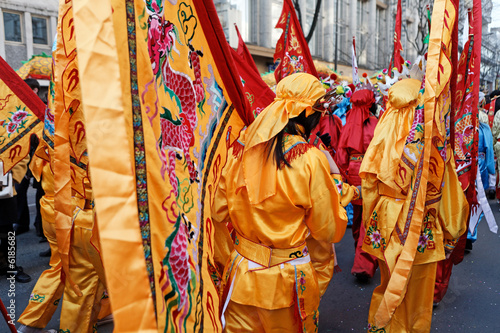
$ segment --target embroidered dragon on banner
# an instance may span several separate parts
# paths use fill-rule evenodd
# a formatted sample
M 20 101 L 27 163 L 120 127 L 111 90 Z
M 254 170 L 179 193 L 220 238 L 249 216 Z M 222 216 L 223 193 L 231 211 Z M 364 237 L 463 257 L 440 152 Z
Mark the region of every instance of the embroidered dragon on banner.
M 194 131 L 197 127 L 197 105 L 205 99 L 201 77 L 200 58 L 204 54 L 199 50 L 195 50 L 191 44 L 191 40 L 187 41 L 189 49 L 189 62 L 195 78 L 193 81 L 187 74 L 174 70 L 171 66 L 172 52 L 180 53 L 175 46 L 176 41 L 181 45 L 183 45 L 179 38 L 177 27 L 171 22 L 163 19 L 164 6 L 161 0 L 147 0 L 146 7 L 149 15 L 148 22 L 148 49 L 154 75 L 160 80 L 166 90 L 179 105 L 179 116 L 175 117 L 169 109 L 163 107 L 163 112 L 160 116 L 161 130 L 161 136 L 159 140 L 159 146 L 168 154 L 168 167 L 169 180 L 177 197 L 179 186 L 175 171 L 176 159 L 181 160 L 183 154 L 185 158 L 191 183 L 199 180 L 194 161 L 191 159 L 190 148 L 194 146 Z

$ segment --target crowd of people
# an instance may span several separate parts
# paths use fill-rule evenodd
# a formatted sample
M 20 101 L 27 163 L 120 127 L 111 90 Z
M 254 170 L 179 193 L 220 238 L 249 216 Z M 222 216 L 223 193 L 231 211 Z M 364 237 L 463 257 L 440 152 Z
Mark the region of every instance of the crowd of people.
M 452 255 L 464 257 L 454 249 L 462 235 L 466 235 L 466 251 L 477 238 L 477 225 L 485 215 L 491 229 L 496 223 L 485 203 L 469 213 L 467 202 L 459 187 L 452 153 L 446 162 L 444 186 L 429 194 L 414 256 L 405 268 L 409 274 L 400 276 L 399 289 L 394 290 L 395 300 L 386 300 L 384 296 L 395 275 L 398 258 L 405 255 L 401 233 L 416 232 L 407 228 L 406 214 L 410 208 L 415 157 L 419 152 L 419 133 L 410 129 L 421 105 L 420 80 L 404 78 L 389 89 L 384 110 L 380 111 L 380 96 L 371 84 L 338 86 L 326 93 L 323 84 L 311 74 L 293 74 L 281 80 L 276 89 L 277 97 L 239 137 L 244 149 L 230 156 L 221 178 L 212 209 L 212 219 L 218 223 L 231 223 L 231 243 L 219 257 L 224 271 L 221 291 L 222 297 L 221 319 L 226 332 L 261 331 L 314 331 L 318 328 L 319 303 L 336 269 L 335 243 L 341 240 L 350 219 L 355 255 L 351 272 L 358 280 L 367 281 L 380 269 L 381 283 L 373 292 L 368 321 L 368 332 L 429 332 L 433 309 L 445 295 L 454 260 L 448 260 Z M 2 247 L 1 275 L 7 274 L 7 235 L 14 230 L 19 234 L 30 229 L 26 192 L 32 175 L 37 190 L 35 228 L 38 236 L 49 243 L 50 268 L 43 272 L 33 290 L 28 306 L 19 319 L 19 333 L 44 332 L 62 297 L 63 303 L 61 326 L 73 332 L 91 332 L 99 319 L 111 320 L 111 310 L 107 301 L 104 271 L 94 236 L 97 232 L 92 202 L 74 193 L 78 213 L 74 215 L 70 255 L 74 263 L 71 278 L 65 279 L 54 221 L 54 176 L 50 165 L 53 152 L 45 139 L 32 141 L 31 153 L 11 171 L 15 185 L 14 196 L 0 200 Z M 481 93 L 479 109 L 478 175 L 475 189 L 491 198 L 496 196 L 497 178 L 494 151 L 500 152 L 500 143 L 496 142 L 500 134 L 500 91 L 494 91 L 488 97 Z M 18 266 L 15 278 L 20 283 L 29 282 L 32 278 Z M 49 115 L 44 130 L 47 138 L 53 136 Z M 39 87 L 36 80 L 26 80 L 36 94 Z M 354 212 L 349 218 L 345 208 L 351 204 Z M 51 301 L 43 304 L 36 300 L 41 296 Z M 261 286 L 275 285 L 273 292 Z M 409 172 L 400 172 L 403 162 Z M 446 206 L 454 202 L 454 210 Z M 91 186 L 85 188 L 91 196 Z M 464 227 L 469 219 L 468 232 Z
M 75 192 L 72 196 L 77 208 L 72 216 L 71 244 L 65 244 L 58 239 L 55 218 L 54 191 L 54 176 L 53 169 L 54 151 L 50 144 L 54 139 L 54 119 L 50 104 L 46 111 L 43 135 L 39 140 L 34 134 L 31 138 L 30 154 L 12 168 L 10 172 L 14 181 L 13 195 L 0 199 L 1 253 L 0 274 L 3 276 L 13 274 L 16 281 L 20 283 L 31 282 L 31 276 L 16 264 L 20 258 L 16 258 L 18 243 L 9 241 L 12 235 L 19 235 L 30 230 L 30 216 L 27 197 L 27 191 L 33 177 L 33 187 L 36 191 L 35 200 L 36 210 L 34 225 L 36 233 L 42 243 L 49 242 L 49 249 L 40 253 L 40 257 L 50 257 L 49 268 L 41 274 L 31 293 L 28 305 L 17 321 L 20 325 L 17 331 L 23 333 L 57 332 L 53 329 L 45 329 L 63 299 L 60 321 L 60 331 L 69 332 L 94 332 L 97 325 L 113 321 L 106 285 L 104 271 L 99 251 L 99 242 L 94 210 L 92 201 L 84 198 L 92 198 L 92 189 L 89 183 L 85 184 L 85 197 Z M 70 277 L 64 272 L 60 246 L 66 246 L 71 261 L 70 268 Z M 38 99 L 39 83 L 34 79 L 25 79 L 26 83 L 33 91 Z
M 478 96 L 479 102 L 467 116 L 469 121 L 459 134 L 462 141 L 454 141 L 455 119 L 447 113 L 452 108 L 446 95 L 425 96 L 424 70 L 420 68 L 408 75 L 397 72 L 385 92 L 374 86 L 368 78 L 362 83 L 353 76 L 354 83 L 322 81 L 315 75 L 296 71 L 281 77 L 275 88 L 276 97 L 248 123 L 230 148 L 216 187 L 210 190 L 211 218 L 215 231 L 201 230 L 201 239 L 214 237 L 214 266 L 210 274 L 218 293 L 219 308 L 210 311 L 218 313 L 223 332 L 317 332 L 319 325 L 319 303 L 338 269 L 335 247 L 351 225 L 354 258 L 350 272 L 359 281 L 369 281 L 380 271 L 380 284 L 374 290 L 367 319 L 367 332 L 427 332 L 431 330 L 432 310 L 446 295 L 453 266 L 459 263 L 477 240 L 477 225 L 484 218 L 492 232 L 498 230 L 487 197 L 500 199 L 499 181 L 500 157 L 500 90 Z M 15 243 L 11 238 L 31 229 L 27 192 L 32 180 L 36 193 L 36 214 L 34 225 L 37 236 L 51 247 L 39 255 L 50 258 L 50 267 L 40 275 L 31 293 L 28 304 L 17 320 L 20 333 L 55 333 L 47 325 L 62 301 L 59 332 L 78 333 L 94 332 L 98 324 L 114 320 L 108 294 L 108 281 L 102 258 L 93 187 L 88 173 L 76 185 L 54 173 L 55 165 L 61 164 L 53 145 L 58 137 L 54 128 L 55 109 L 53 96 L 46 107 L 42 135 L 32 136 L 29 153 L 10 170 L 9 176 L 15 184 L 0 200 L 0 275 L 12 274 L 19 284 L 31 281 L 30 274 L 17 265 Z M 158 3 L 153 3 L 147 11 L 155 11 L 146 24 L 153 25 L 147 40 L 154 57 L 165 51 L 154 51 L 154 46 L 178 33 L 169 21 L 163 29 L 173 29 L 170 34 L 158 29 L 162 23 Z M 176 261 L 186 296 L 189 286 L 191 258 L 186 245 L 181 252 L 168 252 L 169 259 Z M 460 179 L 476 161 L 478 165 L 474 183 L 467 189 Z M 459 162 L 454 145 L 465 145 L 466 138 L 474 148 Z M 186 244 L 192 240 L 181 225 L 181 231 L 168 241 Z M 190 44 L 190 68 L 199 66 L 201 53 Z M 162 292 L 176 279 L 161 266 Z M 75 98 L 67 110 L 57 109 L 61 114 L 74 112 L 84 97 L 73 91 Z M 154 264 L 148 261 L 146 268 L 154 300 Z M 68 53 L 54 57 L 54 63 L 62 59 L 57 68 L 69 66 Z M 40 87 L 35 79 L 27 79 L 26 83 L 37 97 Z M 140 244 L 146 258 L 150 258 L 151 249 L 146 241 Z M 151 237 L 148 223 L 141 228 L 141 237 Z M 188 136 L 185 155 L 194 144 L 194 136 Z M 72 94 L 60 85 L 57 98 Z M 198 275 L 206 258 L 200 250 Z M 63 50 L 64 38 L 55 43 L 55 49 Z M 64 191 L 68 194 L 64 203 L 56 193 Z M 88 158 L 86 144 L 79 157 Z M 182 127 L 197 126 L 182 119 Z M 200 72 L 196 87 L 203 90 Z M 207 180 L 192 176 L 190 183 Z M 184 159 L 173 152 L 168 159 Z M 440 83 L 430 88 L 450 89 Z M 194 161 L 186 166 L 195 174 Z M 138 147 L 136 159 L 145 159 Z M 165 117 L 171 116 L 171 111 L 164 107 Z M 196 108 L 193 102 L 193 117 L 196 121 Z

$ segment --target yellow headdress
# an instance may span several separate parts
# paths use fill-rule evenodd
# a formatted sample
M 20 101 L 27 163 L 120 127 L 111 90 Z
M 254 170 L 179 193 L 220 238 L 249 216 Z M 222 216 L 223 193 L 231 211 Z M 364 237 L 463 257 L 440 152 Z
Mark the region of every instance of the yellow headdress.
M 245 146 L 242 157 L 237 184 L 237 190 L 246 187 L 251 204 L 257 204 L 276 193 L 276 175 L 277 169 L 273 158 L 266 158 L 266 152 L 267 142 L 277 135 L 288 123 L 289 119 L 299 116 L 304 110 L 307 117 L 314 112 L 313 107 L 317 100 L 325 94 L 325 90 L 319 80 L 312 75 L 304 73 L 297 73 L 286 77 L 278 83 L 276 90 L 276 98 L 269 106 L 265 108 L 247 129 L 245 135 Z

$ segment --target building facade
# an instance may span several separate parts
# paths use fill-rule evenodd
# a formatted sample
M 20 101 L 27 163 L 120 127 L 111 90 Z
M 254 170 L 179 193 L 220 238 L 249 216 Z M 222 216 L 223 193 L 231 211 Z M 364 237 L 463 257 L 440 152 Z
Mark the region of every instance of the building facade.
M 351 57 L 352 37 L 355 36 L 358 64 L 361 68 L 374 71 L 388 66 L 392 51 L 396 8 L 397 0 L 323 0 L 319 13 L 318 21 L 309 45 L 313 57 L 333 64 L 336 60 L 339 65 L 350 65 Z M 233 23 L 238 25 L 243 38 L 254 56 L 261 72 L 273 69 L 272 57 L 276 43 L 283 31 L 274 28 L 282 11 L 283 0 L 214 0 L 228 41 L 235 48 L 237 44 L 237 38 Z M 403 0 L 403 43 L 405 59 L 414 60 L 418 52 L 410 41 L 417 39 L 418 25 L 418 18 L 417 3 L 429 0 Z M 313 20 L 316 0 L 299 0 L 299 6 L 305 34 L 308 33 Z M 337 54 L 334 50 L 337 42 Z
M 45 0 L 41 1 L 29 0 L 0 0 L 0 56 L 6 60 L 12 68 L 17 69 L 22 66 L 22 61 L 28 60 L 34 55 L 45 53 L 50 54 L 54 37 L 56 32 L 58 11 L 58 0 Z
M 337 63 L 341 74 L 350 74 L 352 37 L 355 36 L 359 69 L 369 72 L 388 67 L 392 52 L 397 0 L 323 0 L 321 6 L 316 27 L 309 43 L 309 47 L 314 58 L 332 64 Z M 32 56 L 43 53 L 49 54 L 56 30 L 58 10 L 58 0 L 0 0 L 0 55 L 16 70 Z M 234 24 L 238 25 L 240 31 L 261 72 L 266 72 L 274 69 L 273 58 L 275 45 L 283 31 L 274 28 L 282 11 L 283 0 L 214 0 L 226 36 L 231 46 L 237 47 L 237 36 Z M 423 41 L 428 30 L 427 23 L 427 5 L 432 5 L 433 0 L 402 0 L 402 34 L 403 56 L 406 60 L 414 61 L 418 55 L 423 53 Z M 492 0 L 482 0 L 483 11 L 483 35 L 481 77 L 481 85 L 488 90 L 495 89 L 500 70 L 498 51 L 500 32 L 489 28 L 492 21 Z M 313 20 L 317 0 L 299 0 L 300 14 L 306 35 L 309 31 Z M 460 31 L 464 31 L 466 12 L 461 1 L 460 18 Z M 462 33 L 461 42 L 465 43 L 466 35 Z

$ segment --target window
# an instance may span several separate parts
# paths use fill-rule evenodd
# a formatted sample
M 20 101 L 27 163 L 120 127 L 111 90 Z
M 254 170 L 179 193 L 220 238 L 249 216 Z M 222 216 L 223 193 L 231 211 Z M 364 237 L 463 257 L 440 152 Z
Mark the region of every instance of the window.
M 5 40 L 8 41 L 18 42 L 22 42 L 21 21 L 21 17 L 19 14 L 4 12 L 3 14 L 5 33 Z
M 42 44 L 47 45 L 48 43 L 47 32 L 47 20 L 46 18 L 38 17 L 33 16 L 32 19 L 33 41 L 33 43 L 38 44 Z

